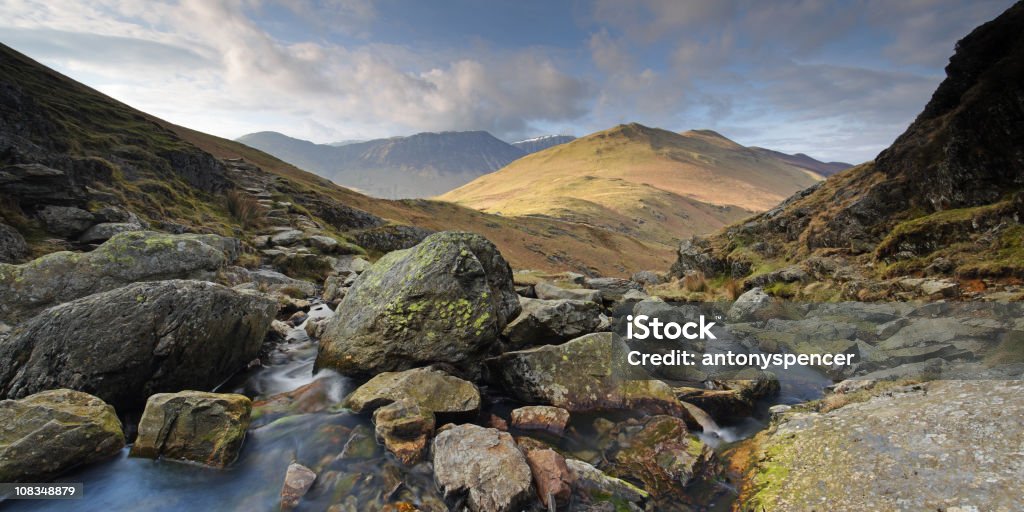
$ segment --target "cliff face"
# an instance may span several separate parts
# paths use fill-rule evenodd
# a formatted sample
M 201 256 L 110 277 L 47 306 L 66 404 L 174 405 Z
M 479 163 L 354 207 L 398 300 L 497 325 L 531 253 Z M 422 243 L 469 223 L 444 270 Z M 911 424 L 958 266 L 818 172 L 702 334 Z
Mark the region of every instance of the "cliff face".
M 709 274 L 729 273 L 748 282 L 758 274 L 789 265 L 806 265 L 809 257 L 843 258 L 872 278 L 925 273 L 963 277 L 1024 276 L 1024 263 L 1014 264 L 1013 259 L 1024 255 L 1018 235 L 1024 234 L 1020 222 L 1024 214 L 1024 43 L 1024 3 L 1018 3 L 994 20 L 979 27 L 959 42 L 946 70 L 947 76 L 913 124 L 872 162 L 849 169 L 812 188 L 796 194 L 781 205 L 705 239 L 684 242 L 672 273 L 679 275 L 694 269 Z M 831 278 L 835 265 L 828 265 L 826 274 L 812 277 Z

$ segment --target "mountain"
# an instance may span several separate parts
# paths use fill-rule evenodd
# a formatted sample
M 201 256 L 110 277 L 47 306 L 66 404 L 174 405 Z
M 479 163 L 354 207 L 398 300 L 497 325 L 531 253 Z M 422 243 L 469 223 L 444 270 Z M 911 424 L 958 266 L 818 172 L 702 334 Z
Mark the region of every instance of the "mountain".
M 416 198 L 437 195 L 464 184 L 481 175 L 495 170 L 524 155 L 523 151 L 504 142 L 483 131 L 421 133 L 410 136 L 337 144 L 316 144 L 308 141 L 292 138 L 276 132 L 259 132 L 239 137 L 239 142 L 264 151 L 302 168 L 307 169 L 347 187 L 357 189 L 375 197 L 394 198 Z
M 88 216 L 91 221 L 131 220 L 161 231 L 213 233 L 241 238 L 246 255 L 257 254 L 253 241 L 274 219 L 268 216 L 252 225 L 230 209 L 231 197 L 260 197 L 290 206 L 288 215 L 317 225 L 326 234 L 360 247 L 374 257 L 398 245 L 411 243 L 426 230 L 458 230 L 476 232 L 493 241 L 515 268 L 551 271 L 573 270 L 593 275 L 626 276 L 637 269 L 667 267 L 672 255 L 666 248 L 591 227 L 543 219 L 507 219 L 447 203 L 422 200 L 395 201 L 373 198 L 348 189 L 243 144 L 178 126 L 135 109 L 41 65 L 13 49 L 0 44 L 0 261 L 19 261 L 64 249 L 90 249 L 66 226 Z M 65 214 L 60 223 L 47 223 L 47 212 Z
M 812 171 L 823 176 L 831 176 L 851 167 L 854 165 L 843 162 L 822 162 L 802 153 L 798 153 L 792 155 L 769 149 L 757 147 L 751 147 L 750 149 L 778 159 L 788 163 L 791 165 Z
M 570 135 L 546 135 L 510 143 L 514 146 L 522 150 L 528 154 L 537 152 L 561 144 L 567 143 L 575 140 L 575 137 Z
M 796 267 L 810 278 L 839 284 L 821 288 L 848 298 L 882 298 L 901 294 L 901 289 L 918 283 L 905 278 L 955 278 L 976 292 L 1024 277 L 1024 144 L 1024 3 L 1019 3 L 994 20 L 979 27 L 959 41 L 946 69 L 946 77 L 910 127 L 874 160 L 834 176 L 817 187 L 792 196 L 783 205 L 706 238 L 683 242 L 673 271 L 677 276 L 696 269 L 708 275 L 729 273 L 751 284 L 771 285 L 790 280 L 778 269 Z M 800 283 L 785 283 L 791 293 Z
M 696 130 L 680 134 L 634 123 L 619 126 L 531 154 L 438 198 L 504 216 L 539 216 L 561 219 L 609 229 L 652 242 L 666 244 L 681 237 L 710 232 L 753 213 L 771 208 L 790 194 L 814 184 L 822 178 L 816 174 L 742 146 L 710 130 Z

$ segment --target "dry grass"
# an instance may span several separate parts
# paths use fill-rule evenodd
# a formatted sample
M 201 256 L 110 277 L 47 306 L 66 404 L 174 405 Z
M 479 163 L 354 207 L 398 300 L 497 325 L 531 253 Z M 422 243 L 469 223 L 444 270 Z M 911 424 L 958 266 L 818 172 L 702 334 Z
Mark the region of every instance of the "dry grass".
M 683 288 L 691 292 L 703 292 L 708 290 L 708 284 L 703 272 L 698 271 L 689 273 L 682 278 L 681 283 Z
M 226 206 L 231 216 L 246 228 L 251 229 L 262 226 L 264 218 L 264 210 L 262 205 L 251 195 L 245 192 L 237 190 L 229 190 L 226 196 Z

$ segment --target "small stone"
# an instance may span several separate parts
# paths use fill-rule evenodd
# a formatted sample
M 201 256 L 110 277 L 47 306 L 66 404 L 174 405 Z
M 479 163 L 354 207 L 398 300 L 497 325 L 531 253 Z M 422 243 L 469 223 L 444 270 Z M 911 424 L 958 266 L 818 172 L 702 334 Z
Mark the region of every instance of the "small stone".
M 310 469 L 298 463 L 293 463 L 288 466 L 283 485 L 280 493 L 281 501 L 280 505 L 282 510 L 291 510 L 297 507 L 302 498 L 308 491 L 313 484 L 317 477 L 316 473 Z
M 512 411 L 511 416 L 511 422 L 513 427 L 522 430 L 542 430 L 557 435 L 562 435 L 570 417 L 570 413 L 564 409 L 558 407 L 544 406 L 526 406 Z
M 528 451 L 526 455 L 527 462 L 532 472 L 537 492 L 542 504 L 549 510 L 554 510 L 558 507 L 568 505 L 572 492 L 573 476 L 566 464 L 565 458 L 552 449 Z
M 422 408 L 411 400 L 403 399 L 379 408 L 375 411 L 373 416 L 376 438 L 404 464 L 411 465 L 421 461 L 426 451 L 427 444 L 434 431 L 435 422 L 433 413 Z

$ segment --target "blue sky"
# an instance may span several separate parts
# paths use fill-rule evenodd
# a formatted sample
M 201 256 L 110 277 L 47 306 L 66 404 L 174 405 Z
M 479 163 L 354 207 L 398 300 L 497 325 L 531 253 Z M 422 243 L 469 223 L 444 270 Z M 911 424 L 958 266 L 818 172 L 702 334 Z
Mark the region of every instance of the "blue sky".
M 272 130 L 317 142 L 382 137 L 440 130 L 487 130 L 509 141 L 547 133 L 582 135 L 630 121 L 677 131 L 710 127 L 743 144 L 809 154 L 820 159 L 859 162 L 871 159 L 911 123 L 939 82 L 956 40 L 1013 4 L 1010 0 L 913 0 L 681 1 L 677 0 L 511 1 L 318 0 L 314 1 L 239 0 L 100 0 L 87 2 L 8 0 L 0 1 L 0 41 L 122 101 L 176 123 L 231 138 L 255 131 Z

